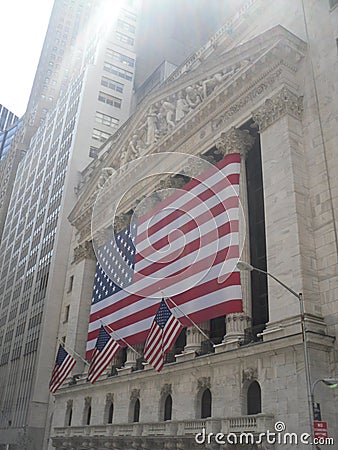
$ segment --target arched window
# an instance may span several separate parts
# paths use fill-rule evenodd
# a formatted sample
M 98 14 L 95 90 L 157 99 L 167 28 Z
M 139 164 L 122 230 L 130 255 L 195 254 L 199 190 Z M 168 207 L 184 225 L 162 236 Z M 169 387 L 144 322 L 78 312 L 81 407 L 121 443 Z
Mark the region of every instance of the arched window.
M 211 405 L 212 401 L 210 389 L 206 388 L 204 391 L 201 398 L 201 418 L 206 418 L 211 417 Z
M 108 409 L 108 413 L 107 422 L 108 424 L 112 424 L 113 418 L 113 416 L 114 406 L 112 401 Z
M 140 402 L 137 398 L 134 404 L 133 422 L 139 422 L 140 410 Z
M 170 394 L 167 396 L 165 400 L 164 407 L 164 421 L 167 421 L 172 419 L 172 398 Z
M 86 425 L 90 425 L 91 415 L 91 406 L 89 406 L 87 412 L 86 421 Z
M 250 415 L 261 413 L 261 389 L 259 383 L 256 381 L 254 381 L 249 385 L 247 393 L 247 414 Z
M 71 426 L 72 418 L 72 412 L 73 402 L 74 401 L 71 400 L 67 401 L 67 406 L 65 418 L 65 426 Z

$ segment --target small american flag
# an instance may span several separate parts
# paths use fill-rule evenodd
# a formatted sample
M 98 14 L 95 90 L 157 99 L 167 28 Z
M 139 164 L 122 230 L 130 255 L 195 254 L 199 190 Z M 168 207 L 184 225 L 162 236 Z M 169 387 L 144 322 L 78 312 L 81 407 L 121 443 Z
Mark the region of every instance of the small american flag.
M 171 312 L 164 299 L 162 299 L 161 303 L 153 322 L 145 345 L 144 356 L 148 363 L 152 365 L 159 373 L 162 369 L 164 364 L 164 355 L 168 352 L 183 328 L 182 324 L 179 321 Z
M 121 347 L 112 337 L 106 330 L 102 324 L 100 330 L 92 356 L 87 379 L 93 384 L 106 368 Z
M 69 375 L 75 365 L 76 361 L 71 355 L 69 355 L 67 351 L 60 344 L 56 359 L 56 362 L 52 373 L 51 380 L 49 386 L 51 393 L 55 393 Z

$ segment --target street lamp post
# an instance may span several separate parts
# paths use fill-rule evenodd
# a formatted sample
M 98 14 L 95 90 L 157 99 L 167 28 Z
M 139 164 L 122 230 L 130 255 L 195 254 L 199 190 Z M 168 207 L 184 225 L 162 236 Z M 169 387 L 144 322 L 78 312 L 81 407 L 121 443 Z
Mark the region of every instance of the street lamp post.
M 330 388 L 334 388 L 338 387 L 338 378 L 321 378 L 323 379 L 318 379 L 313 382 L 311 388 L 311 400 L 313 407 L 313 412 L 316 405 L 314 395 L 315 388 L 318 383 L 322 382 L 327 386 Z M 321 417 L 318 419 L 317 420 L 321 420 Z M 316 420 L 315 418 L 313 419 Z
M 305 373 L 306 379 L 307 392 L 310 427 L 310 434 L 312 435 L 313 410 L 312 409 L 312 390 L 310 372 L 309 354 L 308 351 L 307 339 L 305 323 L 305 315 L 303 298 L 302 293 L 298 293 L 296 292 L 276 277 L 270 273 L 261 269 L 259 269 L 243 261 L 240 261 L 236 264 L 239 270 L 251 271 L 255 271 L 266 275 L 273 279 L 298 299 L 299 303 L 301 323 L 302 336 L 304 357 Z

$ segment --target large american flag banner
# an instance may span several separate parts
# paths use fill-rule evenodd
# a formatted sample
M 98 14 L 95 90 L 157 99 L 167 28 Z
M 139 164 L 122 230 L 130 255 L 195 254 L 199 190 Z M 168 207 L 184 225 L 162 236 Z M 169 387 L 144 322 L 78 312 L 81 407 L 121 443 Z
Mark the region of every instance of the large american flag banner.
M 176 340 L 183 327 L 179 320 L 173 315 L 164 299 L 163 299 L 153 321 L 150 331 L 145 344 L 144 353 L 144 357 L 148 363 L 152 365 L 154 369 L 159 372 L 162 370 L 164 363 L 164 357 Z
M 131 345 L 145 342 L 162 297 L 170 297 L 180 309 L 174 312 L 184 326 L 191 326 L 188 316 L 196 323 L 242 310 L 242 297 L 239 271 L 235 268 L 239 258 L 239 188 L 240 154 L 230 154 L 217 164 L 201 174 L 147 213 L 132 222 L 129 227 L 121 232 L 99 249 L 95 276 L 92 303 L 90 315 L 86 357 L 90 359 L 102 323 L 117 332 L 119 337 Z

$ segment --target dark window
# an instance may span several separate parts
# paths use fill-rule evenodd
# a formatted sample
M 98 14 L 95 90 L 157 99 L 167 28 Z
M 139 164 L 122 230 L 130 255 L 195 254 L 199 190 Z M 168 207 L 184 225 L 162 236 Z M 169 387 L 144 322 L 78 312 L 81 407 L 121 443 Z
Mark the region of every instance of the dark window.
M 111 403 L 108 411 L 108 418 L 107 423 L 110 424 L 112 423 L 113 419 L 113 409 L 114 411 L 113 403 Z
M 247 396 L 247 413 L 248 415 L 257 414 L 261 413 L 261 389 L 259 384 L 257 381 L 253 381 L 250 385 L 248 389 Z
M 248 202 L 249 218 L 250 244 L 251 264 L 255 267 L 266 271 L 267 269 L 264 206 L 262 171 L 260 141 L 259 135 L 257 135 L 255 142 L 249 153 L 246 161 L 247 183 Z M 253 327 L 264 326 L 268 321 L 268 301 L 267 280 L 266 275 L 252 270 L 251 275 L 252 313 Z
M 166 397 L 164 407 L 164 421 L 167 421 L 172 419 L 172 398 L 170 394 Z
M 140 403 L 139 399 L 136 399 L 134 406 L 133 422 L 139 422 L 140 410 Z
M 71 426 L 72 418 L 72 408 L 69 408 L 67 411 L 66 427 L 67 426 Z
M 89 406 L 87 412 L 86 421 L 86 425 L 90 425 L 91 415 L 91 406 Z
M 207 389 L 203 392 L 201 400 L 201 418 L 206 418 L 211 417 L 211 403 L 212 399 L 211 398 L 211 393 L 209 389 Z

